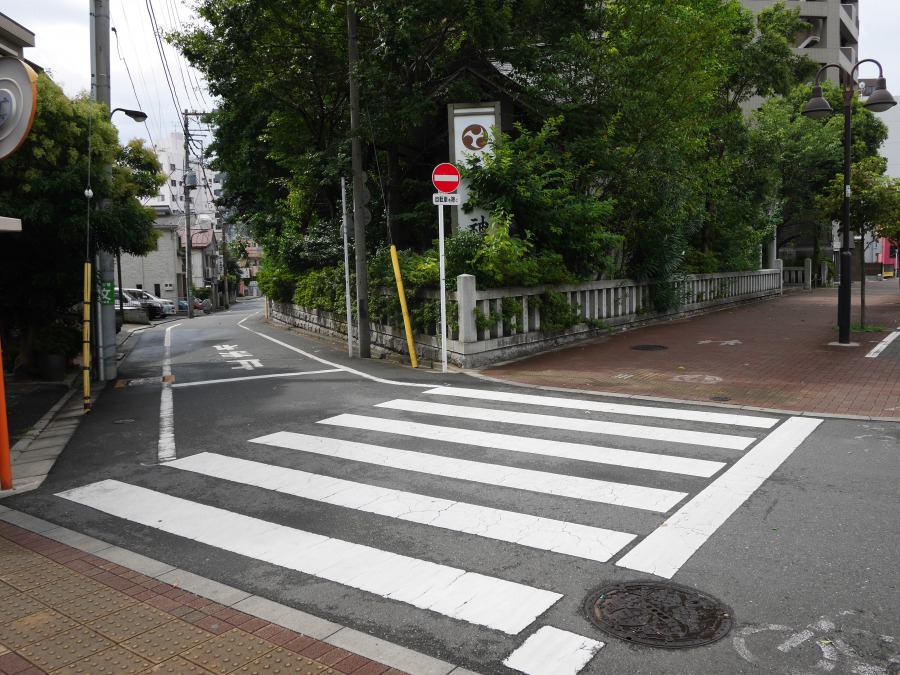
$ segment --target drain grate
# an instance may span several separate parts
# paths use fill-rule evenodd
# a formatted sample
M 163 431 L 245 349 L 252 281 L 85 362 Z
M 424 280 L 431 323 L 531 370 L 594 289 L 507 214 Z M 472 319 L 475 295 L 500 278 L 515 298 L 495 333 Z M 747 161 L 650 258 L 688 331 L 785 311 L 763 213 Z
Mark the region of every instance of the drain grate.
M 639 345 L 633 346 L 630 348 L 634 350 L 645 351 L 659 351 L 668 349 L 668 347 L 663 345 L 658 345 L 646 344 L 644 345 Z
M 712 396 L 714 397 L 710 397 L 710 400 L 720 402 L 724 402 L 729 401 L 732 399 L 730 397 L 724 396 Z
M 668 583 L 648 582 L 627 582 L 609 586 L 594 593 L 586 599 L 585 610 L 590 621 L 604 633 L 634 643 L 670 649 L 696 647 L 717 641 L 728 633 L 732 624 L 731 611 L 714 598 L 689 588 Z

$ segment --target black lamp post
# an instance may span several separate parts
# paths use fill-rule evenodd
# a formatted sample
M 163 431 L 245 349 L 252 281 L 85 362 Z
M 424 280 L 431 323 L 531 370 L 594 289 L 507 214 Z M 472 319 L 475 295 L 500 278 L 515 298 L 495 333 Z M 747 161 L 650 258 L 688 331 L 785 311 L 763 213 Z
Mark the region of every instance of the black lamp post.
M 122 317 L 124 323 L 124 292 L 122 286 L 121 255 L 121 251 L 117 249 L 117 277 L 119 292 L 119 312 Z M 110 120 L 115 112 L 122 112 L 131 119 L 139 123 L 146 121 L 148 115 L 142 111 L 122 108 L 115 108 L 109 113 Z
M 839 267 L 840 279 L 838 305 L 839 344 L 846 345 L 850 344 L 851 318 L 850 314 L 852 281 L 850 269 L 851 265 L 850 204 L 851 192 L 851 107 L 853 96 L 853 74 L 861 64 L 868 62 L 875 63 L 880 70 L 873 93 L 866 100 L 863 105 L 873 112 L 882 112 L 896 105 L 894 98 L 887 90 L 881 64 L 873 59 L 865 59 L 855 63 L 849 72 L 838 64 L 827 64 L 818 71 L 810 99 L 801 114 L 814 119 L 821 119 L 834 113 L 833 109 L 824 97 L 822 88 L 819 84 L 821 74 L 828 68 L 838 68 L 843 75 L 844 147 L 844 185 L 842 242 Z

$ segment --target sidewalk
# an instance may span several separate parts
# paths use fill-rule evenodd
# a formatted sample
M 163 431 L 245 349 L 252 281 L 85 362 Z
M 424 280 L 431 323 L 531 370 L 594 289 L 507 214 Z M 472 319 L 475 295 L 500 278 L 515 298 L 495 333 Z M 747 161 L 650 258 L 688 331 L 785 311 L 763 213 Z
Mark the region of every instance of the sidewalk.
M 900 294 L 896 280 L 866 283 L 867 324 L 885 327 L 885 332 L 852 333 L 851 340 L 860 344 L 855 347 L 829 345 L 837 340 L 837 288 L 788 294 L 776 299 L 624 332 L 507 364 L 482 369 L 482 377 L 536 386 L 608 393 L 622 395 L 761 408 L 797 413 L 900 419 L 900 339 L 896 339 L 875 358 L 866 357 L 875 346 L 900 327 Z M 859 318 L 859 286 L 853 285 L 852 322 Z

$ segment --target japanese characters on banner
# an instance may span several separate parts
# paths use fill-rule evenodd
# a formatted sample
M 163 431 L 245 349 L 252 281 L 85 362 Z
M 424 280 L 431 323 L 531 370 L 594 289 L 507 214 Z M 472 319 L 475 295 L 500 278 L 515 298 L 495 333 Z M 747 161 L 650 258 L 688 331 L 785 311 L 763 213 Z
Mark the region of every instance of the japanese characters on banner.
M 500 102 L 464 103 L 448 104 L 450 130 L 450 162 L 463 168 L 470 157 L 476 157 L 489 150 L 488 144 L 491 128 L 500 124 Z M 457 190 L 460 206 L 451 207 L 452 224 L 454 229 L 485 229 L 489 223 L 490 215 L 487 211 L 477 208 L 467 213 L 462 208 L 468 201 L 468 180 L 463 178 Z

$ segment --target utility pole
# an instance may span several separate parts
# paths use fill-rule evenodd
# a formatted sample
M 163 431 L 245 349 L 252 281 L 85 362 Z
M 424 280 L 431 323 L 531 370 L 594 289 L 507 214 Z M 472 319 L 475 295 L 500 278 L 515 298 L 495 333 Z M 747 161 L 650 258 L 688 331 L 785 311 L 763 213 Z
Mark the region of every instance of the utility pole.
M 370 330 L 368 306 L 365 229 L 364 187 L 360 133 L 361 126 L 358 82 L 356 74 L 356 66 L 358 59 L 357 38 L 356 34 L 357 22 L 353 0 L 348 0 L 347 5 L 349 80 L 349 95 L 351 122 L 351 158 L 353 174 L 354 235 L 359 349 L 360 358 L 370 358 Z
M 99 305 L 95 314 L 97 321 L 97 353 L 98 379 L 107 381 L 117 379 L 116 335 L 115 330 L 115 309 L 113 297 L 113 288 L 115 284 L 113 257 L 111 253 L 100 250 L 97 255 L 97 267 L 100 277 L 100 291 L 97 295 Z M 92 32 L 91 58 L 94 100 L 105 105 L 111 111 L 110 52 L 110 21 L 108 0 L 92 0 L 91 28 Z M 107 175 L 111 177 L 111 167 L 106 167 Z M 107 202 L 100 205 L 102 209 L 108 206 Z
M 189 159 L 189 141 L 190 137 L 189 126 L 189 112 L 185 109 L 184 114 L 184 164 L 183 179 L 185 226 L 185 259 L 186 277 L 185 282 L 187 306 L 187 319 L 193 319 L 192 284 L 192 247 L 190 217 L 190 199 L 189 174 L 190 170 Z

